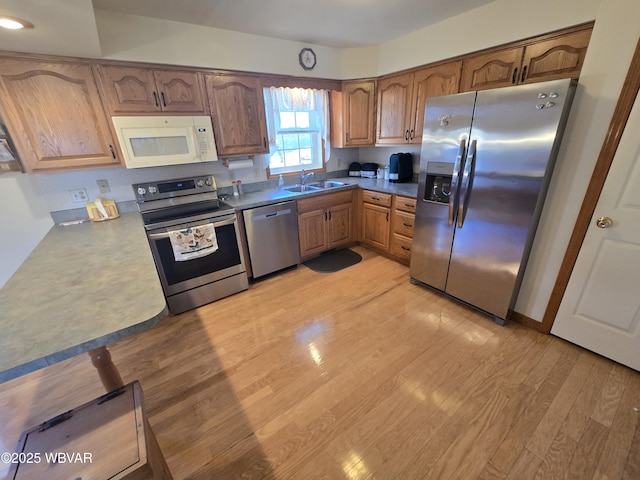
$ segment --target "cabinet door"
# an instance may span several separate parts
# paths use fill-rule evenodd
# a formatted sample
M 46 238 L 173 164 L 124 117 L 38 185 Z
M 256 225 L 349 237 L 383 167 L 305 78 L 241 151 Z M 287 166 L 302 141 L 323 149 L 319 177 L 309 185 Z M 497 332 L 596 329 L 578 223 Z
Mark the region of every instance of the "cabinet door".
M 524 48 L 520 48 L 502 50 L 485 54 L 475 55 L 469 58 L 463 60 L 460 88 L 461 92 L 487 89 L 513 85 L 517 83 Z
M 345 83 L 343 87 L 345 142 L 347 146 L 366 145 L 374 145 L 375 139 L 375 82 L 370 81 L 363 82 Z
M 409 134 L 410 143 L 415 144 L 421 144 L 426 104 L 428 98 L 458 93 L 462 66 L 462 61 L 456 61 L 436 66 L 424 68 L 416 72 L 414 77 L 413 98 L 411 118 Z
M 303 258 L 326 251 L 328 248 L 327 221 L 327 211 L 323 209 L 304 213 L 298 215 L 298 223 L 300 250 L 300 256 Z
M 353 240 L 352 229 L 352 203 L 331 207 L 329 210 L 329 232 L 328 247 L 333 248 L 339 245 L 348 243 Z
M 387 144 L 396 145 L 408 143 L 410 139 L 410 120 L 411 116 L 414 82 L 414 73 L 385 78 L 378 81 L 376 144 Z
M 269 151 L 268 144 L 264 101 L 261 84 L 258 78 L 247 76 L 207 75 L 206 84 L 218 155 L 224 157 L 265 153 Z
M 161 111 L 161 100 L 157 91 L 152 69 L 106 65 L 97 66 L 108 106 L 112 114 L 133 113 L 153 113 Z
M 520 83 L 529 83 L 564 78 L 578 78 L 583 64 L 591 34 L 590 28 L 549 40 L 531 45 L 525 48 L 520 77 Z
M 193 113 L 208 114 L 207 103 L 203 92 L 201 75 L 195 72 L 162 70 L 155 70 L 154 74 L 157 90 L 160 97 L 160 101 L 163 111 L 172 112 L 186 112 Z
M 390 209 L 386 207 L 365 203 L 363 206 L 363 216 L 362 220 L 363 226 L 363 242 L 386 251 L 389 246 L 390 223 L 389 221 Z
M 90 66 L 86 64 L 60 63 L 49 63 L 8 59 L 0 59 L 0 108 L 27 171 L 32 172 L 79 169 L 101 166 L 120 166 L 120 160 L 116 155 L 112 137 Z

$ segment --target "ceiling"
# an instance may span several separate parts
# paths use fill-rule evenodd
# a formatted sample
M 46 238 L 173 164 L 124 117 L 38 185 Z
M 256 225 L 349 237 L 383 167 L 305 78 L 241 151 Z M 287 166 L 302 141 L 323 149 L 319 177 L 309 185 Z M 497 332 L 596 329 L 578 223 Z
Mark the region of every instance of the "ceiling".
M 338 48 L 377 45 L 492 2 L 496 0 L 92 0 L 1 0 L 0 15 L 8 15 L 26 19 L 34 24 L 35 28 L 18 32 L 0 31 L 0 50 L 93 57 L 101 55 L 94 8 L 110 11 L 169 20 L 251 34 Z
M 408 33 L 489 3 L 494 0 L 185 0 L 92 0 L 96 8 L 205 26 L 332 47 L 354 47 L 380 44 Z

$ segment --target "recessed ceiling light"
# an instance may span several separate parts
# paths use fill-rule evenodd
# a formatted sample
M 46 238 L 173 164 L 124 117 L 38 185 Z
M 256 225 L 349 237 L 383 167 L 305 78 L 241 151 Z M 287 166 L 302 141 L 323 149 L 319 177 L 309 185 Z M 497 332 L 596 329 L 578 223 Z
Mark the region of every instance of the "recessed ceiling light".
M 14 17 L 4 16 L 0 16 L 0 27 L 7 29 L 13 30 L 17 30 L 25 28 L 33 28 L 33 24 L 27 21 Z

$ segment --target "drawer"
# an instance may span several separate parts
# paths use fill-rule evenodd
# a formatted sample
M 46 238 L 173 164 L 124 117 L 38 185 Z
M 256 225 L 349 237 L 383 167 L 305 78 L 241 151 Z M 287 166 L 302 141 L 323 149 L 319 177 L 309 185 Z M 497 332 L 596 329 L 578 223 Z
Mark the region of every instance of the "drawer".
M 415 219 L 415 215 L 397 210 L 395 210 L 394 213 L 393 232 L 408 237 L 413 238 L 413 232 Z
M 408 263 L 410 261 L 411 255 L 412 239 L 404 236 L 393 233 L 391 240 L 390 253 L 394 256 Z
M 390 207 L 391 203 L 392 195 L 378 192 L 374 191 L 365 190 L 362 192 L 363 200 L 364 202 L 378 205 L 386 207 Z
M 414 198 L 400 196 L 396 196 L 395 201 L 395 210 L 401 210 L 406 212 L 415 213 L 416 209 L 416 199 Z

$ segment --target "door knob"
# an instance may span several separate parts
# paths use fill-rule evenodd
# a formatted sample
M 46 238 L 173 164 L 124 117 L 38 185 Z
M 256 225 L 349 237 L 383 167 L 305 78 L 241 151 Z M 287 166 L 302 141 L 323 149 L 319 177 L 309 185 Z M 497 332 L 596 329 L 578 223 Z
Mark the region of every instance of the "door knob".
M 611 218 L 602 216 L 604 217 L 597 218 L 596 224 L 598 228 L 607 228 L 611 226 L 613 222 Z

